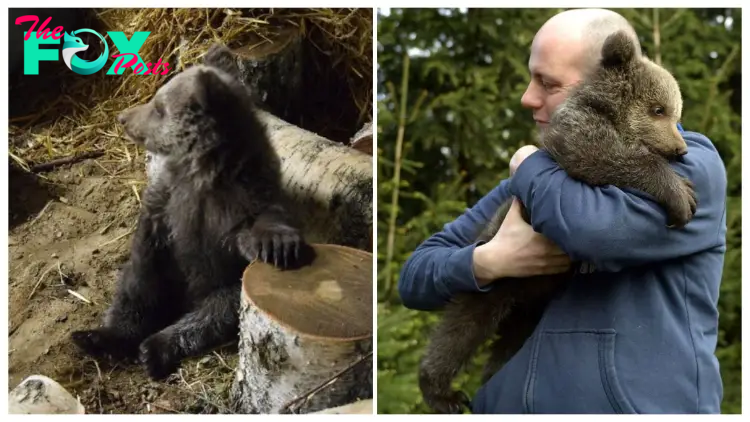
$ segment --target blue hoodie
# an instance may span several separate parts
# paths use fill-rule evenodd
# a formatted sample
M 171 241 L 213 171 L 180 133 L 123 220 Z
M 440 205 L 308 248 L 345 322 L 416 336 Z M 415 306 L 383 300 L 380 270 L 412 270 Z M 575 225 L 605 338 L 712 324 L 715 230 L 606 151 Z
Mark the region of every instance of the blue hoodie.
M 501 203 L 512 196 L 518 197 L 531 214 L 533 229 L 551 239 L 575 261 L 585 262 L 566 291 L 549 305 L 541 321 L 519 352 L 478 391 L 472 402 L 473 413 L 719 413 L 723 391 L 716 351 L 718 327 L 718 299 L 726 242 L 726 175 L 723 162 L 710 141 L 701 134 L 681 130 L 689 150 L 682 163 L 673 163 L 674 170 L 693 181 L 698 201 L 696 216 L 681 230 L 666 228 L 666 212 L 646 193 L 609 186 L 592 187 L 572 179 L 544 151 L 537 151 L 524 160 L 513 177 L 504 181 L 474 206 L 419 246 L 405 263 L 399 281 L 399 292 L 406 307 L 428 311 L 442 307 L 455 293 L 488 291 L 492 286 L 479 288 L 473 274 L 472 253 L 477 244 L 473 239 Z

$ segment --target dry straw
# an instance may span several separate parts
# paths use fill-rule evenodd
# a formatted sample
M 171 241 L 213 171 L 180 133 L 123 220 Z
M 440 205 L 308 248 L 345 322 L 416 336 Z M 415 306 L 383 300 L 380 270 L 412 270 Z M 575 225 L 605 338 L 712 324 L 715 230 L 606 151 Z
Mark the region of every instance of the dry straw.
M 94 13 L 106 30 L 122 31 L 129 37 L 136 31 L 151 31 L 139 52 L 145 62 L 156 62 L 159 58 L 170 63 L 171 74 L 199 61 L 209 45 L 214 42 L 221 42 L 231 47 L 251 48 L 269 42 L 282 30 L 295 29 L 330 60 L 336 69 L 344 69 L 352 98 L 360 117 L 371 115 L 372 101 L 372 14 L 370 9 L 97 9 Z M 98 151 L 104 152 L 105 160 L 133 161 L 141 155 L 132 144 L 124 139 L 115 118 L 120 111 L 149 100 L 169 75 L 134 75 L 127 70 L 121 77 L 107 76 L 104 70 L 85 78 L 59 77 L 62 94 L 50 102 L 31 105 L 32 113 L 10 119 L 10 157 L 23 168 L 57 159 Z M 111 54 L 118 53 L 111 42 Z

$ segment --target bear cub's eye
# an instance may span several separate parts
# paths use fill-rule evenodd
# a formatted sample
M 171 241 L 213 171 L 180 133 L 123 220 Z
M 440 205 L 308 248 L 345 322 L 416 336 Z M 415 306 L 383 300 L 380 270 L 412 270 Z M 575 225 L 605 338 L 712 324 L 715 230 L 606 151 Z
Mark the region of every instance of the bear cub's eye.
M 159 117 L 163 117 L 164 115 L 164 107 L 163 105 L 160 101 L 156 101 L 154 104 L 154 109 L 156 113 Z
M 654 106 L 652 109 L 652 111 L 655 115 L 660 116 L 661 116 L 665 115 L 665 111 L 666 112 L 664 108 L 660 106 Z

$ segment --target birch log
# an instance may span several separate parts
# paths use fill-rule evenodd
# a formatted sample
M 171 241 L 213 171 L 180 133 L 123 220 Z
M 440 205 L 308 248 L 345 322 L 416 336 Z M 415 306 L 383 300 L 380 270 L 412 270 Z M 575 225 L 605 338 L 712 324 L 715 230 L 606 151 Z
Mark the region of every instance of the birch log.
M 291 202 L 290 211 L 299 223 L 308 242 L 343 245 L 372 252 L 373 229 L 372 225 L 373 171 L 373 157 L 347 146 L 334 142 L 293 125 L 265 111 L 256 110 L 258 117 L 265 126 L 271 142 L 281 161 L 282 185 Z M 147 173 L 149 179 L 155 178 L 161 170 L 163 158 L 147 152 Z
M 341 246 L 315 244 L 317 257 L 312 265 L 293 271 L 282 271 L 270 265 L 259 262 L 249 265 L 243 276 L 243 293 L 241 301 L 240 352 L 233 392 L 234 407 L 238 413 L 309 413 L 342 406 L 372 397 L 372 253 Z
M 9 414 L 84 414 L 85 410 L 80 401 L 75 398 L 57 382 L 45 376 L 39 375 L 32 375 L 25 379 L 9 393 L 8 405 L 9 409 Z
M 293 200 L 296 218 L 302 223 L 305 236 L 310 242 L 336 244 L 372 251 L 373 157 L 362 153 L 352 148 L 332 141 L 290 124 L 267 112 L 258 110 L 258 116 L 266 127 L 272 143 L 281 160 L 282 183 L 286 192 Z

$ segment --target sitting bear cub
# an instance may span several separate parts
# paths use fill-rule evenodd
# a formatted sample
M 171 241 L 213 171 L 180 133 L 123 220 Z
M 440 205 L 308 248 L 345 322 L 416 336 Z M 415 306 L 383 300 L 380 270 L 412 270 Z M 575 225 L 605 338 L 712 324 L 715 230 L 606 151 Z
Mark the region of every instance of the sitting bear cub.
M 164 378 L 175 371 L 183 359 L 202 354 L 238 339 L 241 279 L 244 268 L 257 258 L 285 269 L 305 265 L 314 259 L 314 253 L 283 205 L 279 160 L 262 125 L 255 115 L 251 94 L 236 76 L 222 69 L 228 52 L 224 47 L 213 46 L 207 54 L 204 65 L 196 65 L 178 74 L 160 88 L 151 101 L 123 112 L 119 118 L 127 135 L 159 159 L 159 170 L 153 173 L 142 196 L 142 205 L 129 260 L 121 273 L 111 307 L 107 311 L 101 328 L 71 333 L 74 344 L 90 355 L 140 360 L 154 379 Z

